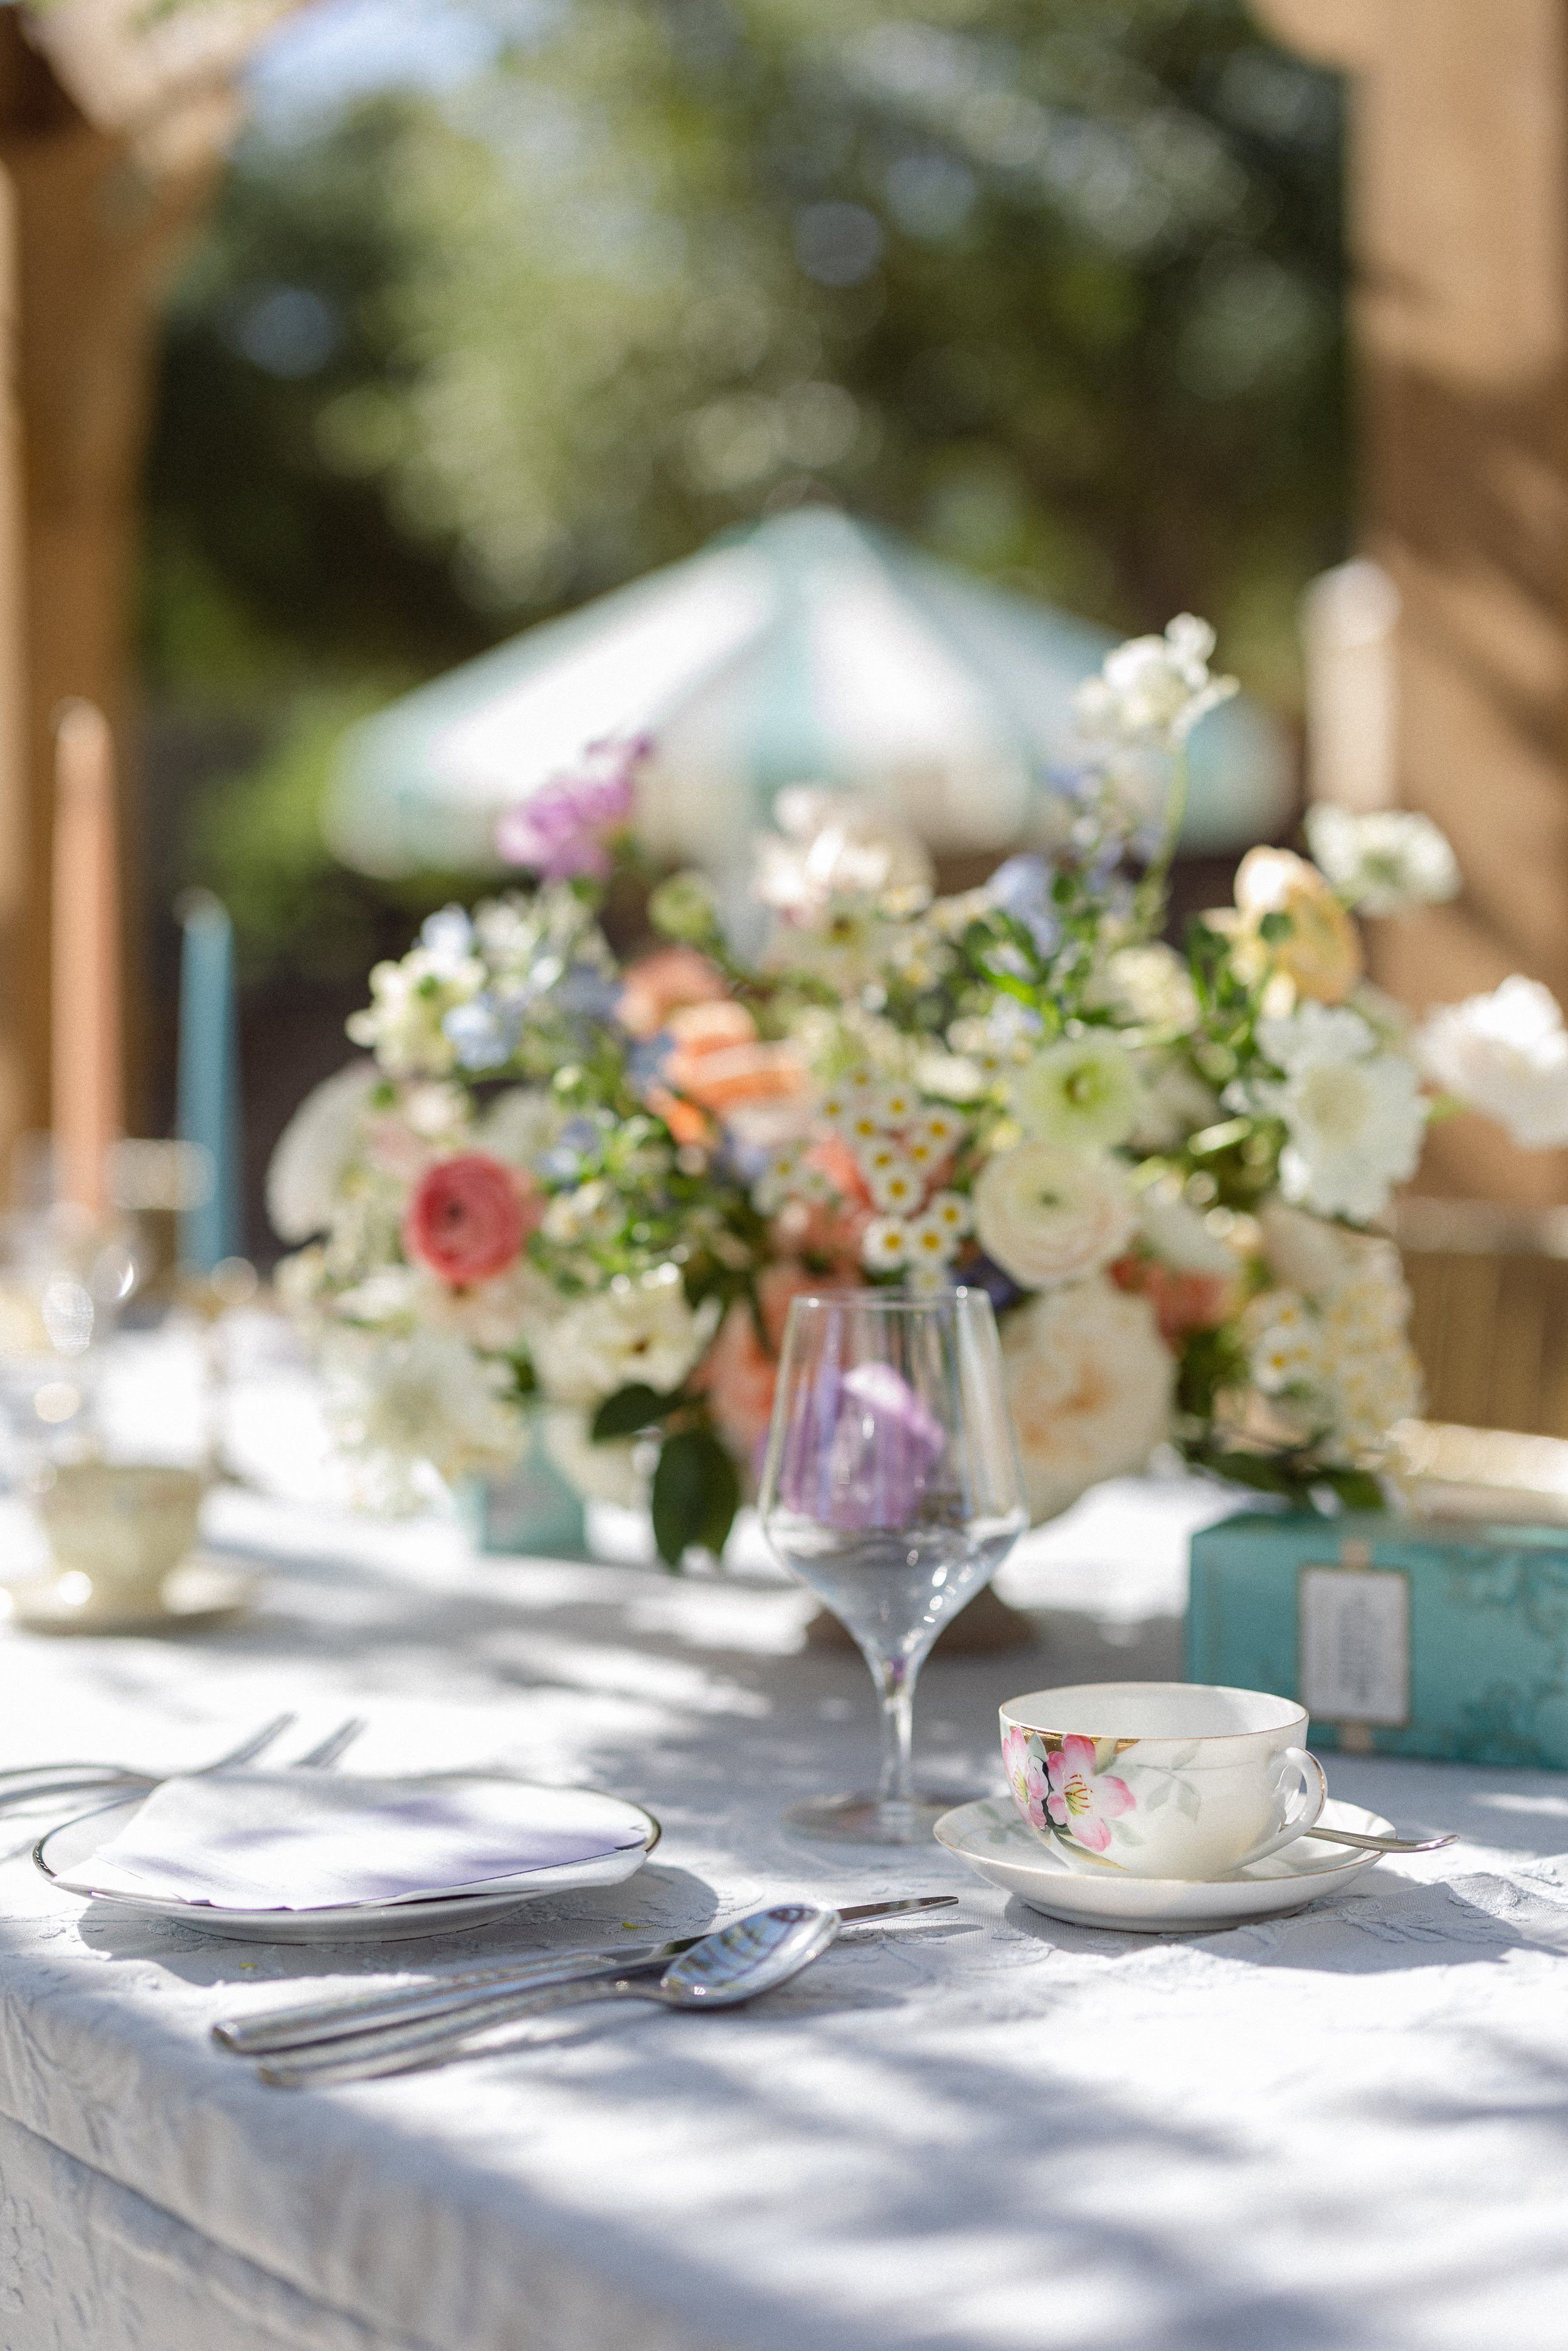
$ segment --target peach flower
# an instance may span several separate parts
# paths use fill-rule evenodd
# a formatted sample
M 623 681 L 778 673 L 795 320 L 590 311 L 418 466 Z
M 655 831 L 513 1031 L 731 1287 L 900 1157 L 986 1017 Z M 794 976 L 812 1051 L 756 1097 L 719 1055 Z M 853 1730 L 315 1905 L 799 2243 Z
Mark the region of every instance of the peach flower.
M 727 982 L 714 963 L 689 946 L 675 946 L 652 954 L 628 967 L 616 1010 L 621 1025 L 640 1040 L 651 1038 L 681 1008 L 718 1001 L 727 996 Z
M 1340 1004 L 1350 995 L 1364 967 L 1360 937 L 1354 922 L 1317 867 L 1290 851 L 1265 846 L 1249 850 L 1237 871 L 1234 895 L 1249 945 L 1293 983 L 1300 996 L 1326 1004 Z M 1291 927 L 1286 935 L 1270 943 L 1262 940 L 1260 925 L 1271 914 L 1286 915 Z
M 790 1045 L 760 1041 L 752 1015 L 741 1005 L 727 1000 L 691 1005 L 673 1013 L 666 1024 L 675 1044 L 663 1072 L 669 1086 L 690 1101 L 718 1114 L 759 1102 L 792 1099 L 805 1092 L 808 1072 Z
M 528 1235 L 543 1220 L 544 1202 L 536 1186 L 486 1152 L 470 1152 L 436 1162 L 422 1177 L 410 1200 L 401 1232 L 407 1257 L 453 1287 L 465 1287 L 493 1279 L 513 1264 Z
M 1120 1290 L 1146 1297 L 1154 1310 L 1161 1337 L 1168 1346 L 1177 1350 L 1182 1340 L 1194 1332 L 1218 1328 L 1239 1304 L 1239 1284 L 1236 1278 L 1176 1268 L 1144 1255 L 1129 1254 L 1107 1269 Z
M 758 1314 L 745 1298 L 733 1302 L 698 1375 L 722 1437 L 743 1468 L 758 1470 L 772 1413 L 780 1350 L 789 1306 L 794 1298 L 820 1290 L 822 1283 L 798 1262 L 779 1261 L 763 1270 L 757 1281 Z

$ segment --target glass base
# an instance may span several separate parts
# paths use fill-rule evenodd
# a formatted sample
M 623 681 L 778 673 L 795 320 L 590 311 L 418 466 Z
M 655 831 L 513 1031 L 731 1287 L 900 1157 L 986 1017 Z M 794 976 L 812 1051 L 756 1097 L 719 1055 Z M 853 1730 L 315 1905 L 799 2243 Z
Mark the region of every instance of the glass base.
M 873 1792 L 828 1796 L 806 1800 L 788 1808 L 782 1816 L 785 1824 L 801 1835 L 830 1841 L 889 1846 L 929 1844 L 935 1823 L 949 1810 L 975 1800 L 976 1789 L 945 1792 L 919 1792 L 912 1802 L 885 1802 Z

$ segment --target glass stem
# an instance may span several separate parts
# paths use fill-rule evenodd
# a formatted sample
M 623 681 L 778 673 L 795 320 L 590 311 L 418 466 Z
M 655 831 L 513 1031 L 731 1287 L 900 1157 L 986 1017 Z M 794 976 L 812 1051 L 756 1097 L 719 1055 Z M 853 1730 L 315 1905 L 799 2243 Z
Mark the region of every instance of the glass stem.
M 909 1803 L 915 1800 L 912 1759 L 913 1702 L 921 1660 L 872 1655 L 869 1659 L 882 1704 L 882 1767 L 878 1800 L 883 1803 Z

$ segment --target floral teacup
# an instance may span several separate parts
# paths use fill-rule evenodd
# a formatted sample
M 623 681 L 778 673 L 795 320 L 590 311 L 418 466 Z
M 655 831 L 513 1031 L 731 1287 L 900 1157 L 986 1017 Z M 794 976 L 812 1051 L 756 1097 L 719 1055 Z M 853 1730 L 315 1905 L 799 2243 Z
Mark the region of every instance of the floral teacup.
M 1223 1876 L 1281 1848 L 1316 1823 L 1328 1795 L 1322 1768 L 1301 1744 L 1309 1719 L 1301 1705 L 1268 1693 L 1192 1684 L 1126 1682 L 1040 1690 L 1009 1701 L 1000 1708 L 1003 1757 L 1015 1802 L 1022 1817 L 1074 1868 L 1112 1866 L 1139 1877 L 1199 1881 Z

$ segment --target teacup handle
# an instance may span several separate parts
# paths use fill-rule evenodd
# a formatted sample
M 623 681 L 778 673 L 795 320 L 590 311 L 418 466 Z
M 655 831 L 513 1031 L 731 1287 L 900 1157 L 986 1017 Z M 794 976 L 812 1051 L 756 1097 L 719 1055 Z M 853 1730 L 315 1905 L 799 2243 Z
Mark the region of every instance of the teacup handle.
M 1281 1751 L 1280 1764 L 1291 1766 L 1299 1776 L 1301 1802 L 1299 1810 L 1288 1813 L 1281 1827 L 1249 1851 L 1234 1867 L 1240 1868 L 1270 1855 L 1317 1823 L 1327 1800 L 1326 1778 L 1317 1759 L 1304 1749 L 1292 1747 Z

